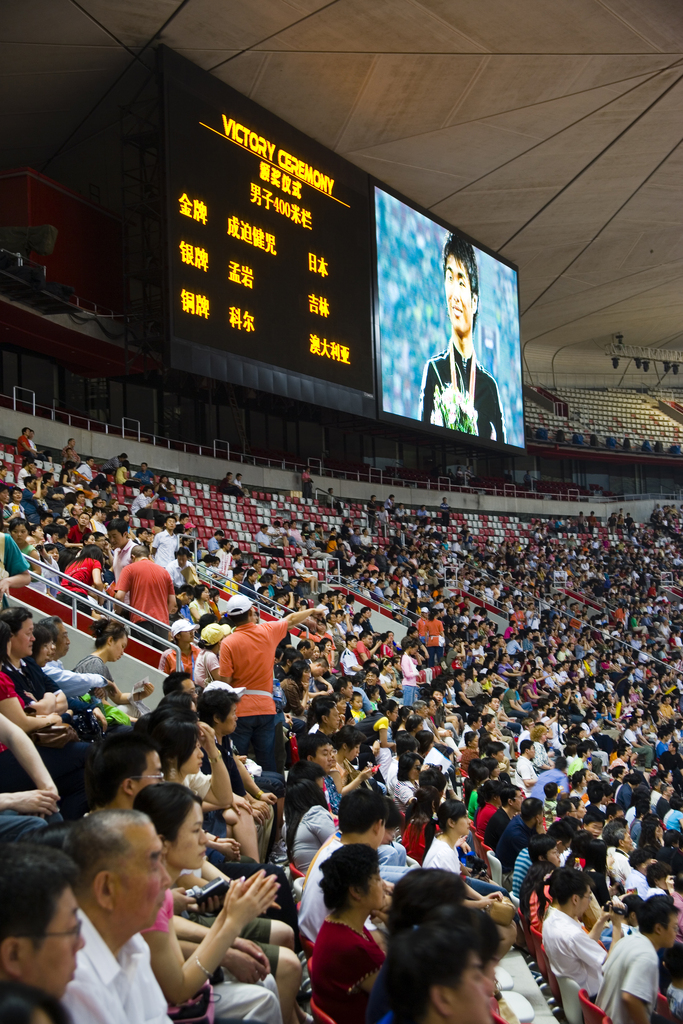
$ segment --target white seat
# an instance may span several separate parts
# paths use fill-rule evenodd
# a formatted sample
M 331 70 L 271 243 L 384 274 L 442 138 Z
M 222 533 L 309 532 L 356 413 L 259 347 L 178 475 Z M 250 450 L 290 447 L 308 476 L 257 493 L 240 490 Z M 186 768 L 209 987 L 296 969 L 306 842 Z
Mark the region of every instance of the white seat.
M 514 991 L 506 991 L 504 997 L 505 1001 L 517 1017 L 521 1024 L 530 1024 L 534 1021 L 535 1013 L 532 1004 L 522 995 Z
M 556 975 L 562 999 L 562 1003 L 564 1014 L 569 1024 L 583 1024 L 583 1016 L 582 1009 L 578 994 L 579 992 L 579 985 L 572 979 L 558 975 Z
M 514 983 L 511 975 L 502 967 L 499 965 L 495 967 L 495 975 L 498 986 L 501 991 L 509 991 L 513 989 Z
M 487 855 L 491 871 L 491 875 L 493 883 L 502 887 L 502 864 L 491 850 L 487 851 Z

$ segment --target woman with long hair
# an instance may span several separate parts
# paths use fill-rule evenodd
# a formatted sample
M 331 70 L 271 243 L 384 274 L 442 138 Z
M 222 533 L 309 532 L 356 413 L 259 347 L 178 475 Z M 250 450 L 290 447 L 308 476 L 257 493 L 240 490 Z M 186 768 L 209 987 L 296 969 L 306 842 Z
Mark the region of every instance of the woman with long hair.
M 289 861 L 302 873 L 306 873 L 314 857 L 320 848 L 335 831 L 334 819 L 328 809 L 323 787 L 325 772 L 322 766 L 312 761 L 300 761 L 292 766 L 288 775 L 285 797 L 284 811 L 286 824 L 286 848 Z
M 89 615 L 97 605 L 101 603 L 101 599 L 97 599 L 85 589 L 85 585 L 104 593 L 105 587 L 102 575 L 103 563 L 103 555 L 101 550 L 95 543 L 88 543 L 83 545 L 80 551 L 64 570 L 67 579 L 61 579 L 62 586 L 71 593 L 79 595 L 77 604 L 79 611 Z M 58 598 L 64 603 L 70 604 L 69 598 L 61 593 Z
M 406 752 L 399 757 L 397 779 L 394 791 L 394 799 L 400 810 L 404 813 L 407 806 L 414 797 L 419 787 L 419 778 L 424 759 L 416 752 Z
M 436 788 L 429 786 L 417 788 L 415 795 L 406 808 L 405 817 L 405 827 L 401 841 L 409 857 L 417 861 L 421 865 L 434 839 L 436 832 L 436 815 L 440 801 L 440 794 Z
M 246 926 L 274 903 L 278 888 L 276 878 L 259 871 L 246 880 L 232 881 L 213 924 L 198 944 L 192 944 L 190 952 L 182 949 L 175 930 L 172 887 L 181 883 L 203 885 L 201 872 L 206 856 L 207 836 L 204 831 L 201 799 L 184 786 L 176 784 L 147 787 L 138 793 L 134 807 L 150 817 L 163 843 L 162 854 L 171 883 L 154 925 L 142 933 L 150 948 L 151 967 L 169 1005 L 180 1005 L 197 996 L 207 986 L 207 981 L 222 964 L 230 948 Z M 269 1024 L 281 1024 L 280 1007 L 275 979 L 269 975 L 262 984 L 242 984 L 233 980 L 221 982 L 214 986 L 210 998 L 217 1000 L 220 1016 L 255 1018 Z M 297 1020 L 290 1002 L 287 1022 Z

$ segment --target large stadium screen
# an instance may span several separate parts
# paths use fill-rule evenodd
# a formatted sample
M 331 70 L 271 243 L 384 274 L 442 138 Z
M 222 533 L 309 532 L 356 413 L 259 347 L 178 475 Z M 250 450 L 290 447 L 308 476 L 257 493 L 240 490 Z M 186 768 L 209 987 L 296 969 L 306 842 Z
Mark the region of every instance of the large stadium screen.
M 457 432 L 494 447 L 524 448 L 524 429 L 517 269 L 511 264 L 471 243 L 467 238 L 380 187 L 374 187 L 376 246 L 376 347 L 380 383 L 379 406 L 381 418 L 406 421 L 440 433 Z
M 370 225 L 368 175 L 172 51 L 165 50 L 162 59 L 165 101 L 171 363 L 177 368 L 375 417 L 371 316 Z

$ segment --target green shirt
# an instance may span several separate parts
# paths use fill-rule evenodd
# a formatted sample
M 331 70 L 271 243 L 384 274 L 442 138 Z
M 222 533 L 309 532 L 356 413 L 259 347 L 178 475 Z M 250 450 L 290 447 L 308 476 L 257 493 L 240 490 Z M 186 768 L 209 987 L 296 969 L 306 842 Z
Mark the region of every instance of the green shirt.
M 29 564 L 23 556 L 20 550 L 15 542 L 9 534 L 4 534 L 4 556 L 0 559 L 0 563 L 4 568 L 9 576 L 14 576 L 29 570 Z
M 519 701 L 519 694 L 517 690 L 510 688 L 503 695 L 502 701 L 505 712 L 509 715 L 511 709 L 510 702 L 513 700 L 518 703 Z

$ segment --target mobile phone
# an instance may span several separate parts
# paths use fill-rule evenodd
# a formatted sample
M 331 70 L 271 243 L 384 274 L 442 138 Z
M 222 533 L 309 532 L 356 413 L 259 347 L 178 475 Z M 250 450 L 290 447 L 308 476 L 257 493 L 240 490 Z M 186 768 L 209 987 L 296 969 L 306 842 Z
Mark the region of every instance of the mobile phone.
M 371 770 L 373 774 L 379 771 L 379 766 L 373 766 Z

